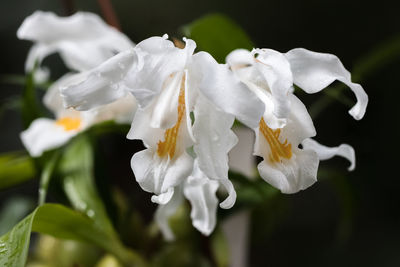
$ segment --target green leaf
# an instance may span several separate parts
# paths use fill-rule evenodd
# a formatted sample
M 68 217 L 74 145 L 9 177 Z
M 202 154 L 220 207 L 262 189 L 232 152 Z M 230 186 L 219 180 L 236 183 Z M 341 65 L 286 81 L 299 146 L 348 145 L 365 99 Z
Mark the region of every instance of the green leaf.
M 136 263 L 140 266 L 144 265 L 142 259 L 137 255 L 123 247 L 119 241 L 112 236 L 102 230 L 91 218 L 87 217 L 80 213 L 58 204 L 44 204 L 38 208 L 18 224 L 10 231 L 5 235 L 0 238 L 0 266 L 20 267 L 25 266 L 29 245 L 31 231 L 47 234 L 59 238 L 80 241 L 94 244 L 117 256 L 121 260 L 126 263 L 130 262 L 132 264 Z
M 49 160 L 45 162 L 45 165 L 40 177 L 39 196 L 39 205 L 40 205 L 44 204 L 46 197 L 49 184 L 51 178 L 55 169 L 57 163 L 59 159 L 60 155 L 59 152 L 61 152 L 57 150 L 55 151 L 54 151 Z
M 210 14 L 182 27 L 182 31 L 185 36 L 192 39 L 196 42 L 199 49 L 210 53 L 217 61 L 221 63 L 225 62 L 225 58 L 232 50 L 239 48 L 252 49 L 254 46 L 250 38 L 242 28 L 227 16 L 220 14 Z
M 31 179 L 35 177 L 35 168 L 33 160 L 28 156 L 20 152 L 10 152 L 12 153 L 0 154 L 0 190 L 22 183 Z
M 5 84 L 21 86 L 26 86 L 26 77 L 25 75 L 17 74 L 3 74 L 1 75 L 0 76 L 0 83 Z M 47 82 L 39 83 L 37 84 L 37 88 L 43 90 L 47 90 L 48 88 L 52 83 L 52 81 L 45 81 Z
M 89 140 L 86 135 L 81 135 L 71 141 L 66 148 L 60 160 L 59 171 L 60 176 L 62 177 L 64 190 L 72 205 L 76 209 L 84 213 L 90 217 L 103 229 L 112 234 L 116 234 L 106 212 L 105 208 L 98 193 L 94 179 L 93 158 L 93 151 Z
M 229 171 L 229 177 L 234 184 L 237 192 L 237 203 L 235 204 L 236 208 L 253 208 L 255 205 L 264 203 L 269 201 L 273 198 L 279 195 L 279 190 L 278 190 L 267 183 L 259 177 L 255 180 L 251 180 L 239 173 L 231 171 Z
M 218 227 L 214 232 L 212 236 L 211 237 L 211 250 L 213 254 L 216 263 L 218 267 L 225 267 L 229 266 L 229 248 L 226 237 L 225 236 L 220 227 Z
M 36 93 L 33 74 L 34 70 L 32 72 L 27 75 L 26 80 L 25 88 L 24 88 L 22 100 L 22 110 L 21 108 L 22 117 L 25 128 L 27 128 L 30 124 L 35 119 L 43 116 L 42 111 L 37 98 Z
M 19 223 L 10 231 L 4 235 L 0 239 L 0 266 L 9 267 L 21 267 L 25 266 L 25 264 L 28 252 L 32 222 L 34 218 L 34 212 L 27 217 Z
M 15 196 L 2 203 L 2 208 L 0 212 L 0 235 L 4 234 L 8 231 L 15 225 L 30 212 L 35 208 L 34 203 L 31 199 L 25 197 L 19 196 Z

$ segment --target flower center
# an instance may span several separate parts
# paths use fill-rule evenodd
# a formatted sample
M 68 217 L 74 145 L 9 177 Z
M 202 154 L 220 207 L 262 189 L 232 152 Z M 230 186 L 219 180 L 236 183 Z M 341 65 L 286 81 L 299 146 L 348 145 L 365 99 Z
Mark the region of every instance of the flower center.
M 178 116 L 176 124 L 172 127 L 166 130 L 164 134 L 164 141 L 159 140 L 158 144 L 157 153 L 159 157 L 164 157 L 168 154 L 169 158 L 173 158 L 174 154 L 175 154 L 176 144 L 180 126 L 185 114 L 185 74 L 182 78 L 178 102 L 178 106 L 177 110 L 178 112 Z
M 269 144 L 271 151 L 269 157 L 270 161 L 274 163 L 275 162 L 280 162 L 281 158 L 290 159 L 292 156 L 292 145 L 289 143 L 288 145 L 287 138 L 282 144 L 279 140 L 279 138 L 281 131 L 281 129 L 272 130 L 272 129 L 267 126 L 263 118 L 261 118 L 259 125 L 260 132 L 261 132 Z
M 65 118 L 61 118 L 56 121 L 55 124 L 63 127 L 65 131 L 67 131 L 76 130 L 80 128 L 81 124 L 81 119 L 79 118 L 63 117 Z

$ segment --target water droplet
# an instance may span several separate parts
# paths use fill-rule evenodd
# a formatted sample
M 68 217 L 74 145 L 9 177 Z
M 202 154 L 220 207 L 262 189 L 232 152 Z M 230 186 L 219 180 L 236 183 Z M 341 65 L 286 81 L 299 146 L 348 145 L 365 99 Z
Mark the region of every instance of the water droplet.
M 0 243 L 0 253 L 4 253 L 7 252 L 7 247 L 5 243 Z
M 92 210 L 90 209 L 86 212 L 87 216 L 88 216 L 92 218 L 95 214 L 96 213 Z
M 125 65 L 121 62 L 119 62 L 118 65 L 120 69 L 125 69 Z

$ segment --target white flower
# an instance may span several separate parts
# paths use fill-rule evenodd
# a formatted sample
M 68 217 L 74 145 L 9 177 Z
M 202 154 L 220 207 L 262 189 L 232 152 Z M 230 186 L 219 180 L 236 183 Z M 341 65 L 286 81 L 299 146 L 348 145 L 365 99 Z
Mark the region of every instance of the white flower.
M 33 69 L 35 62 L 41 63 L 44 58 L 50 54 L 58 52 L 68 68 L 79 72 L 88 70 L 98 65 L 119 52 L 126 50 L 134 46 L 134 45 L 126 36 L 103 21 L 96 14 L 85 12 L 78 12 L 71 16 L 67 17 L 59 17 L 51 12 L 36 11 L 30 16 L 26 18 L 18 30 L 17 35 L 19 39 L 29 40 L 35 43 L 32 47 L 27 58 L 25 67 L 27 72 Z M 45 72 L 42 69 L 39 74 Z
M 205 234 L 209 234 L 215 225 L 214 219 L 217 202 L 215 195 L 218 186 L 222 185 L 230 195 L 219 205 L 223 208 L 230 208 L 235 202 L 236 194 L 232 185 L 228 178 L 228 152 L 236 143 L 236 137 L 230 129 L 236 116 L 252 127 L 257 126 L 262 110 L 262 104 L 253 93 L 248 90 L 235 78 L 226 65 L 218 64 L 208 53 L 202 52 L 194 54 L 195 42 L 185 39 L 186 45 L 184 49 L 178 48 L 164 37 L 151 37 L 141 42 L 133 49 L 120 54 L 107 61 L 111 67 L 106 70 L 99 68 L 92 71 L 87 80 L 80 84 L 64 89 L 62 93 L 66 104 L 81 111 L 117 99 L 121 91 L 129 91 L 136 97 L 139 106 L 127 138 L 143 140 L 147 149 L 134 154 L 131 163 L 137 181 L 144 190 L 153 193 L 152 201 L 161 204 L 157 217 L 160 223 L 175 207 L 184 193 L 193 206 L 192 217 L 194 226 Z M 193 147 L 193 156 L 186 151 Z M 252 103 L 250 109 L 245 103 Z M 192 113 L 194 122 L 189 118 Z
M 21 140 L 31 156 L 36 157 L 41 156 L 44 151 L 56 148 L 64 144 L 78 133 L 83 131 L 92 125 L 99 122 L 113 119 L 121 123 L 126 123 L 132 120 L 136 105 L 135 99 L 130 94 L 113 103 L 89 111 L 81 112 L 64 108 L 58 87 L 67 80 L 78 77 L 75 75 L 66 75 L 53 84 L 48 90 L 44 97 L 44 105 L 55 114 L 55 119 L 41 118 L 34 120 L 28 128 L 20 134 Z
M 294 49 L 285 54 L 269 49 L 256 49 L 251 52 L 239 48 L 228 55 L 227 61 L 231 68 L 241 81 L 263 101 L 265 107 L 263 115 L 257 127 L 253 127 L 256 135 L 256 141 L 254 147 L 254 154 L 265 158 L 258 166 L 261 177 L 284 193 L 295 193 L 312 185 L 316 180 L 319 160 L 327 159 L 335 155 L 340 155 L 351 161 L 351 170 L 355 163 L 354 151 L 349 145 L 342 145 L 336 148 L 327 148 L 310 139 L 316 132 L 312 121 L 304 105 L 293 93 L 293 83 L 307 92 L 312 93 L 320 91 L 335 80 L 342 81 L 352 89 L 357 98 L 357 104 L 348 112 L 356 119 L 361 119 L 365 112 L 368 98 L 361 86 L 351 82 L 350 74 L 343 66 L 337 57 L 333 55 L 316 53 L 303 49 Z M 298 148 L 302 144 L 303 148 Z

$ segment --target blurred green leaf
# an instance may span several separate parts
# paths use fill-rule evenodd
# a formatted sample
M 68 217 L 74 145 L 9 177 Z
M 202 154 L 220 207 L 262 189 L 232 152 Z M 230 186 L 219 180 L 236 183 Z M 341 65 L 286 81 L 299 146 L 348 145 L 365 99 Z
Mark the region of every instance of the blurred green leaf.
M 0 75 L 0 83 L 5 84 L 14 85 L 25 86 L 26 84 L 26 77 L 25 75 L 17 74 L 4 74 Z M 43 90 L 47 90 L 47 89 L 51 84 L 53 82 L 49 81 L 45 81 L 47 82 L 37 84 L 37 88 Z
M 29 263 L 35 262 L 36 263 L 46 264 L 48 266 L 67 267 L 78 266 L 87 267 L 94 266 L 103 252 L 99 247 L 88 243 L 74 240 L 67 240 L 59 239 L 49 235 L 40 234 L 35 241 L 34 249 L 30 249 Z
M 239 48 L 243 48 L 251 50 L 254 46 L 250 38 L 242 28 L 227 16 L 220 14 L 210 14 L 182 27 L 182 33 L 187 37 L 192 39 L 196 42 L 199 49 L 210 53 L 217 61 L 221 63 L 225 62 L 225 58 L 232 50 Z
M 22 101 L 22 109 L 21 107 L 22 117 L 25 128 L 27 128 L 30 124 L 35 119 L 43 116 L 42 111 L 37 98 L 36 93 L 33 75 L 34 71 L 34 70 L 26 76 L 26 80 L 25 87 L 23 92 Z
M 8 231 L 15 225 L 24 217 L 31 211 L 32 211 L 35 206 L 32 200 L 25 197 L 19 196 L 15 196 L 2 203 L 2 208 L 0 212 L 0 235 L 4 234 Z
M 49 184 L 51 178 L 55 169 L 57 163 L 59 159 L 60 156 L 59 152 L 61 152 L 57 150 L 52 153 L 52 154 L 49 160 L 48 160 L 44 163 L 45 165 L 41 174 L 40 180 L 39 193 L 39 205 L 40 205 L 44 204 L 46 197 Z
M 0 266 L 11 267 L 19 267 L 25 266 L 29 245 L 31 231 L 50 235 L 58 238 L 81 241 L 94 244 L 117 256 L 125 262 L 130 262 L 133 264 L 139 262 L 136 255 L 132 252 L 125 249 L 117 239 L 100 229 L 96 223 L 91 219 L 79 213 L 61 205 L 55 204 L 44 204 L 38 208 L 18 224 L 11 230 L 0 238 Z
M 0 118 L 4 115 L 5 111 L 10 110 L 16 109 L 20 109 L 22 105 L 21 106 L 22 99 L 21 101 L 21 96 L 12 96 L 1 100 L 0 103 Z
M 35 168 L 33 160 L 28 156 L 20 152 L 10 152 L 12 153 L 0 154 L 0 190 L 22 183 L 35 177 Z
M 211 238 L 211 248 L 217 267 L 225 267 L 229 266 L 229 249 L 228 244 L 226 238 L 220 228 L 216 228 Z
M 64 150 L 58 166 L 58 173 L 62 178 L 64 189 L 66 194 L 74 208 L 82 212 L 92 219 L 96 226 L 114 240 L 114 246 L 118 247 L 120 252 L 113 250 L 114 254 L 123 262 L 132 261 L 144 265 L 143 261 L 140 256 L 131 251 L 127 252 L 122 245 L 106 212 L 106 210 L 97 190 L 94 178 L 93 161 L 93 150 L 89 139 L 85 134 L 81 134 L 72 140 Z
M 100 197 L 99 197 L 94 179 L 93 158 L 93 151 L 89 140 L 85 135 L 81 135 L 71 141 L 65 149 L 61 158 L 58 171 L 60 176 L 62 177 L 64 189 L 73 207 L 91 217 L 101 228 L 110 233 L 115 234 L 112 226 Z
M 235 205 L 238 209 L 245 208 L 253 208 L 255 205 L 264 203 L 279 195 L 279 190 L 278 190 L 267 183 L 263 180 L 259 178 L 255 180 L 250 180 L 242 174 L 235 172 L 229 170 L 229 177 L 234 184 L 237 192 L 237 202 Z
M 328 181 L 332 186 L 336 193 L 340 206 L 340 215 L 336 232 L 335 240 L 337 245 L 343 245 L 350 237 L 353 230 L 355 211 L 356 202 L 354 189 L 351 185 L 350 181 L 349 176 L 346 172 L 339 171 L 335 169 L 321 168 L 318 171 L 319 180 Z

